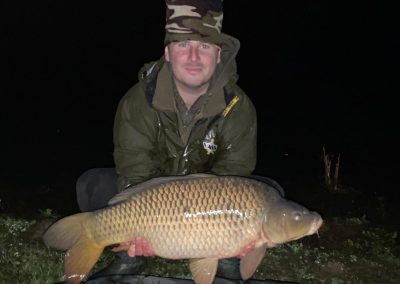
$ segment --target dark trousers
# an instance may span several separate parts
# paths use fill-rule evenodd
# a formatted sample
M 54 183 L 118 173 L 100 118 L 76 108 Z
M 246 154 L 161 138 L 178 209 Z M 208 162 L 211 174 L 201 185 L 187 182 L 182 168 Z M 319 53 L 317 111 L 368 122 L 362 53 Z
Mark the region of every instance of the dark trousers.
M 78 179 L 76 183 L 77 199 L 79 207 L 82 212 L 90 211 L 106 207 L 108 202 L 114 195 L 118 193 L 117 186 L 117 176 L 115 168 L 95 168 L 87 171 L 82 174 Z

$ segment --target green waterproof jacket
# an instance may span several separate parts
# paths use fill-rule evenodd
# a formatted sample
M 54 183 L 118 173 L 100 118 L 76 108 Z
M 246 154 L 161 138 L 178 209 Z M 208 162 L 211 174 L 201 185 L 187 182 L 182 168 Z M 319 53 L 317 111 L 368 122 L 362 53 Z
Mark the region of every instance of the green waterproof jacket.
M 226 44 L 221 49 L 221 61 L 218 65 L 207 93 L 202 96 L 202 104 L 197 109 L 189 122 L 183 118 L 182 112 L 178 110 L 173 80 L 169 65 L 162 57 L 159 61 L 145 65 L 139 73 L 139 81 L 122 97 L 117 110 L 114 125 L 114 158 L 118 175 L 118 186 L 120 190 L 156 176 L 183 175 L 202 172 L 220 175 L 250 175 L 255 168 L 256 160 L 256 143 L 257 125 L 256 112 L 253 104 L 243 91 L 236 84 L 237 75 L 235 58 L 239 48 L 239 40 L 224 34 Z

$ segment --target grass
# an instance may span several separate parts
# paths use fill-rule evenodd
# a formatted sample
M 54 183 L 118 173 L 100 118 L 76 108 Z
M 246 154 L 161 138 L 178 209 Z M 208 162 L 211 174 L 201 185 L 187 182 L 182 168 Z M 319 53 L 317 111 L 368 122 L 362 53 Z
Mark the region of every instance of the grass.
M 51 283 L 62 279 L 62 273 L 63 253 L 53 250 L 47 249 L 39 240 L 30 238 L 31 229 L 37 224 L 36 221 L 28 221 L 21 219 L 17 219 L 5 215 L 0 217 L 0 244 L 1 248 L 0 255 L 0 283 Z

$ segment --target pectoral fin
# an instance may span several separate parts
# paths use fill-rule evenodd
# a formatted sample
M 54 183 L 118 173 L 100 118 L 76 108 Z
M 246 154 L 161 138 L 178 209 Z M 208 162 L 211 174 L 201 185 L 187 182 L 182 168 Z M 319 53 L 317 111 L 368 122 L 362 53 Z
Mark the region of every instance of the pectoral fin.
M 196 284 L 210 284 L 213 282 L 217 269 L 218 263 L 218 259 L 214 258 L 208 258 L 204 259 L 194 259 L 190 260 L 190 269 L 194 280 Z
M 265 255 L 267 245 L 265 244 L 261 246 L 257 248 L 256 248 L 241 258 L 240 265 L 240 272 L 243 279 L 244 280 L 246 280 L 250 278 L 255 272 Z

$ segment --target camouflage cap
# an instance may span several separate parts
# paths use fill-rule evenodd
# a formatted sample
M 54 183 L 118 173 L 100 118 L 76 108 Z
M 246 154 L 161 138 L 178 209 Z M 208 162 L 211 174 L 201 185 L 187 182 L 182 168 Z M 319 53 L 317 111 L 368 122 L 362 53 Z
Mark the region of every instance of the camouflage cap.
M 222 45 L 223 41 L 221 34 L 223 15 L 222 0 L 166 0 L 166 24 L 165 28 L 166 32 L 165 41 L 164 40 L 165 45 L 173 41 L 193 40 L 197 40 L 215 44 Z

